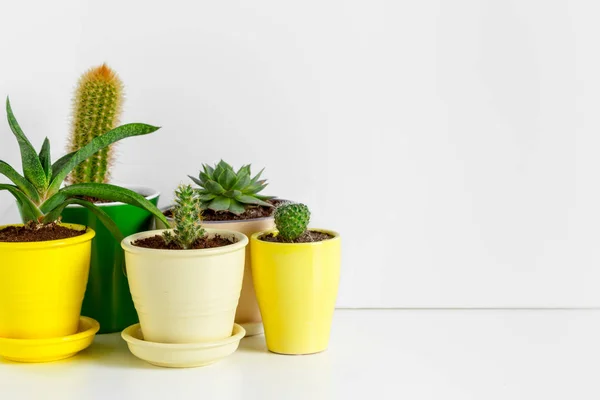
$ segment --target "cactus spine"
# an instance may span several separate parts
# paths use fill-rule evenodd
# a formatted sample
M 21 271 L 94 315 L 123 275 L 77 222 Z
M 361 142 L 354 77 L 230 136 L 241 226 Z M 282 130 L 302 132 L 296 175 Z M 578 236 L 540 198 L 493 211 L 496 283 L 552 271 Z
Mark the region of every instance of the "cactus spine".
M 291 242 L 301 236 L 307 229 L 308 224 L 310 220 L 310 212 L 308 207 L 303 204 L 287 203 L 277 207 L 274 213 L 274 218 L 279 237 L 286 241 Z
M 72 152 L 79 149 L 95 138 L 118 126 L 123 102 L 123 85 L 116 73 L 105 64 L 92 68 L 87 71 L 80 77 L 73 100 L 73 111 L 70 136 L 67 151 Z M 68 179 L 69 183 L 107 183 L 110 179 L 110 168 L 114 160 L 114 150 L 112 145 L 101 150 L 83 162 L 72 171 Z
M 175 243 L 184 249 L 188 249 L 192 248 L 195 242 L 205 236 L 206 232 L 201 223 L 201 218 L 202 212 L 200 200 L 197 194 L 190 185 L 180 185 L 175 193 L 175 205 L 172 212 L 174 217 L 175 225 L 173 232 L 167 231 L 163 232 L 163 238 L 167 244 Z

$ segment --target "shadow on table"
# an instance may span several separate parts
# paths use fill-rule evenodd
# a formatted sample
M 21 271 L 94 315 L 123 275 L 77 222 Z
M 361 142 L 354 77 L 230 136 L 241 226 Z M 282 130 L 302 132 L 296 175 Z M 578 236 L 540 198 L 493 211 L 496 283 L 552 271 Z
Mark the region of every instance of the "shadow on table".
M 259 352 L 263 353 L 268 354 L 269 352 L 266 345 L 265 338 L 264 334 L 254 335 L 256 336 L 245 337 L 241 340 L 239 346 L 239 350 L 244 351 Z
M 126 368 L 149 369 L 160 369 L 160 368 L 137 358 L 130 351 L 125 341 L 121 339 L 120 334 L 107 334 L 107 338 L 102 338 L 102 342 L 98 340 L 98 336 L 102 337 L 103 335 L 98 335 L 91 346 L 84 350 L 74 357 L 80 362 L 89 363 L 89 362 L 104 366 L 111 368 Z

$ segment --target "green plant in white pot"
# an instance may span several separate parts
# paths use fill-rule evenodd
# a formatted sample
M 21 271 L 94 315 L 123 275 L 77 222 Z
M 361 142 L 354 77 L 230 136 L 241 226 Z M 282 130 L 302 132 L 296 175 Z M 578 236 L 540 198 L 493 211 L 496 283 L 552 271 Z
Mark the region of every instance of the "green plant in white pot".
M 188 185 L 181 185 L 176 192 L 176 203 L 173 209 L 175 227 L 171 229 L 160 229 L 131 235 L 123 240 L 122 246 L 125 251 L 126 269 L 130 287 L 144 339 L 151 342 L 175 344 L 198 343 L 224 340 L 232 335 L 235 314 L 239 299 L 244 271 L 245 249 L 249 242 L 248 238 L 239 232 L 227 230 L 205 229 L 202 225 L 199 195 Z

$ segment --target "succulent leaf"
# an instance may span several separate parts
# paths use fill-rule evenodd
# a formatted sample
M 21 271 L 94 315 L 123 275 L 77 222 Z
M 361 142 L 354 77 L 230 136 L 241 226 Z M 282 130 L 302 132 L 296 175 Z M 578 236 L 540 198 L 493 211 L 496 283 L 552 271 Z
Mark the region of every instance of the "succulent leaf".
M 20 148 L 22 163 L 23 173 L 25 177 L 36 189 L 40 194 L 44 192 L 48 184 L 45 173 L 37 153 L 32 145 L 23 132 L 14 115 L 10 103 L 9 99 L 7 96 L 6 104 L 6 108 L 9 125 L 18 142 Z
M 48 138 L 46 137 L 44 141 L 38 157 L 41 163 L 46 176 L 46 182 L 50 182 L 52 175 L 51 155 L 50 152 L 50 143 Z
M 303 204 L 287 203 L 277 207 L 274 214 L 274 218 L 278 234 L 284 240 L 289 242 L 293 241 L 302 235 L 307 229 L 308 224 L 310 221 L 310 212 L 307 206 Z
M 219 195 L 225 192 L 225 189 L 218 183 L 214 181 L 210 180 L 204 183 L 205 188 L 216 195 Z
M 266 206 L 270 206 L 270 204 L 265 202 L 254 196 L 253 196 L 241 194 L 239 195 L 234 197 L 238 202 L 246 204 L 262 205 Z
M 44 215 L 40 210 L 28 196 L 24 193 L 16 186 L 8 184 L 0 184 L 0 191 L 6 190 L 14 196 L 18 201 L 24 222 L 32 221 L 36 221 Z
M 55 171 L 52 182 L 50 184 L 49 190 L 51 194 L 56 193 L 67 176 L 71 171 L 74 168 L 89 157 L 102 149 L 122 139 L 129 137 L 149 134 L 161 128 L 141 123 L 130 123 L 118 127 L 104 134 L 93 139 L 87 144 L 78 150 L 66 160 L 59 170 Z
M 143 196 L 131 190 L 110 184 L 96 183 L 82 183 L 80 184 L 75 184 L 64 187 L 42 205 L 42 210 L 48 212 L 53 209 L 59 204 L 70 198 L 78 196 L 88 196 L 106 200 L 122 202 L 128 204 L 148 210 L 168 226 L 165 215 Z
M 198 185 L 201 185 L 202 183 L 203 182 L 198 179 L 189 175 L 188 176 L 192 181 Z
M 90 202 L 83 200 L 73 198 L 65 201 L 44 216 L 42 220 L 43 223 L 50 223 L 58 219 L 66 206 L 73 204 L 77 204 L 85 207 L 90 210 L 107 229 L 119 243 L 124 239 L 124 236 L 118 227 L 108 214 L 99 207 Z
M 37 192 L 35 187 L 26 179 L 17 172 L 17 171 L 4 161 L 0 160 L 0 174 L 4 175 L 9 179 L 26 195 L 34 202 L 39 201 L 39 195 Z
M 231 199 L 231 202 L 229 207 L 229 211 L 237 215 L 242 214 L 245 210 L 245 208 L 243 204 L 238 201 L 234 199 Z
M 231 203 L 230 198 L 219 196 L 221 197 L 217 197 L 210 202 L 209 207 L 211 209 L 217 211 L 224 211 L 229 209 L 230 203 Z
M 208 175 L 213 175 L 214 173 L 214 169 L 210 166 L 205 164 L 204 166 L 203 164 L 204 173 Z
M 199 199 L 203 201 L 209 201 L 214 199 L 218 196 L 214 194 L 203 194 L 199 193 Z

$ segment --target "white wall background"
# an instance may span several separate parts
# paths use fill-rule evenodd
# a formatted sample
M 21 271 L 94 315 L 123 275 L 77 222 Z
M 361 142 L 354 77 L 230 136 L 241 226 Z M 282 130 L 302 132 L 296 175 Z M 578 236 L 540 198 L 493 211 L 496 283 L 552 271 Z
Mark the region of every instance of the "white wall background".
M 213 163 L 222 158 L 234 164 L 251 163 L 255 172 L 264 167 L 270 194 L 307 203 L 313 210 L 313 225 L 339 230 L 344 237 L 343 271 L 339 307 L 549 307 L 600 306 L 600 156 L 600 27 L 597 1 L 492 0 L 418 1 L 369 0 L 242 1 L 54 1 L 3 2 L 0 9 L 0 95 L 9 95 L 18 120 L 38 149 L 46 135 L 51 139 L 55 159 L 63 154 L 68 128 L 72 90 L 81 72 L 105 61 L 123 78 L 128 92 L 123 122 L 146 122 L 164 127 L 154 135 L 122 141 L 114 182 L 156 186 L 163 194 L 161 205 L 168 203 L 175 186 L 197 172 L 203 162 Z M 2 111 L 0 130 L 0 159 L 19 164 L 18 149 Z M 18 222 L 11 196 L 0 192 L 0 223 Z

